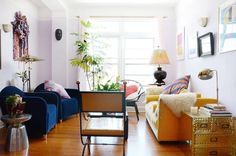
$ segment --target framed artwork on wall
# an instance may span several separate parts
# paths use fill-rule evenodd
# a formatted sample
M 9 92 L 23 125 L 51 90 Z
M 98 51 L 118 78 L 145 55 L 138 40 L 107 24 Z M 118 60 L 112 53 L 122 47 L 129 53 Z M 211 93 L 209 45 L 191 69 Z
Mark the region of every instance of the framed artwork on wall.
M 201 57 L 201 56 L 214 55 L 214 40 L 213 33 L 211 32 L 208 33 L 198 37 L 198 56 Z
M 177 60 L 183 60 L 185 57 L 185 30 L 184 28 L 181 32 L 177 33 L 176 40 L 176 52 Z
M 228 0 L 221 5 L 220 4 L 219 11 L 219 18 L 218 20 L 219 24 L 218 37 L 219 45 L 218 43 L 219 52 L 221 53 L 228 52 L 236 50 L 236 10 L 236 0 Z
M 188 58 L 194 58 L 198 57 L 198 48 L 197 44 L 198 38 L 197 40 L 198 34 L 198 32 L 196 31 L 188 31 L 187 34 L 187 44 Z

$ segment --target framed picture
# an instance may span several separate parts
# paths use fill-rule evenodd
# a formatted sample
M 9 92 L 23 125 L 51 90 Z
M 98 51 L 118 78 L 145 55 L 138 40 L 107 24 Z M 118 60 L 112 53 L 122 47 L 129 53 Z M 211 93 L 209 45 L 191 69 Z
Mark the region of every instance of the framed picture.
M 192 31 L 188 31 L 187 40 L 187 45 L 188 51 L 187 49 L 188 53 L 188 58 L 194 58 L 198 57 L 198 43 L 197 45 L 198 41 L 198 32 Z
M 184 54 L 185 47 L 185 43 L 184 45 L 185 41 L 185 33 L 184 29 L 179 33 L 177 33 L 176 44 L 176 52 L 177 60 L 183 60 L 185 57 L 185 52 Z
M 214 40 L 213 33 L 210 32 L 208 33 L 198 37 L 198 53 L 199 57 L 202 56 L 210 55 L 214 55 Z
M 219 25 L 218 36 L 219 42 L 218 46 L 220 54 L 221 53 L 228 52 L 236 50 L 236 11 L 236 0 L 227 0 L 226 2 L 219 6 Z

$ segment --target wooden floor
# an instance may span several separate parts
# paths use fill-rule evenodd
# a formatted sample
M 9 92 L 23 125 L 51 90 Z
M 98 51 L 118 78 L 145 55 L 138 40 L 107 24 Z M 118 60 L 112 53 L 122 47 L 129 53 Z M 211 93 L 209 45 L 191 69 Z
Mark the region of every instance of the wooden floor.
M 47 141 L 42 138 L 38 139 L 29 139 L 30 144 L 29 149 L 22 152 L 14 153 L 4 152 L 4 146 L 6 130 L 1 128 L 0 139 L 0 156 L 25 156 L 23 155 L 36 156 L 80 156 L 82 152 L 82 145 L 80 140 L 79 129 L 79 117 L 75 116 L 66 120 L 59 124 L 48 134 Z M 140 120 L 141 121 L 137 122 L 135 114 L 129 112 L 129 137 L 126 144 L 126 155 L 129 156 L 184 156 L 184 153 L 180 149 L 179 143 L 158 143 L 153 134 L 145 118 L 144 113 L 140 115 Z M 122 156 L 122 146 L 104 145 L 98 145 L 96 146 L 91 146 L 91 156 Z M 119 139 L 115 139 L 109 140 L 103 138 L 99 138 L 95 141 L 106 141 L 115 143 L 120 141 Z

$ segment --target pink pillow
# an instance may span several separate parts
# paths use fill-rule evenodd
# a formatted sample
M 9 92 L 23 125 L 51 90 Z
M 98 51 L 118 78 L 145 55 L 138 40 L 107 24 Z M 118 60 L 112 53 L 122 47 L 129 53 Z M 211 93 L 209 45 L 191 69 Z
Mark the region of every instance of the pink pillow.
M 135 93 L 138 89 L 137 85 L 128 85 L 130 86 L 126 86 L 126 97 L 133 93 Z M 124 86 L 122 84 L 120 88 L 122 89 L 120 90 L 124 90 Z
M 70 99 L 70 97 L 64 88 L 64 87 L 50 80 L 46 80 L 44 83 L 44 89 L 48 91 L 54 91 L 58 93 L 62 98 L 66 98 Z

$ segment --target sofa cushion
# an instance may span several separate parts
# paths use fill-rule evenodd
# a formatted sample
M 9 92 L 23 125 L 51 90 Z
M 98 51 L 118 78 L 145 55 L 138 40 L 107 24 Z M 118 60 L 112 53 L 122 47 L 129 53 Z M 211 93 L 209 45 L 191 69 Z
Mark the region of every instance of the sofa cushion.
M 164 86 L 162 94 L 178 94 L 185 89 L 189 88 L 188 87 L 189 82 L 190 78 L 190 75 L 187 75 L 174 81 L 170 83 L 165 86 Z
M 148 115 L 151 122 L 154 124 L 156 123 L 159 115 L 158 102 L 159 101 L 152 101 L 150 102 L 145 105 L 145 109 L 146 115 Z
M 146 95 L 158 95 L 162 93 L 163 91 L 163 87 L 159 86 L 151 86 L 153 87 L 148 87 L 146 90 Z
M 48 131 L 54 127 L 54 126 L 57 122 L 57 109 L 55 105 L 53 104 L 47 104 L 47 118 L 48 122 L 47 120 L 48 126 L 47 124 L 48 130 L 46 131 Z
M 73 114 L 79 113 L 78 112 L 78 108 L 79 110 L 78 105 L 78 100 L 76 98 L 73 98 L 69 99 L 63 99 L 61 100 L 63 113 L 62 116 L 63 119 L 65 119 L 72 115 Z
M 46 80 L 44 83 L 44 89 L 48 91 L 54 91 L 58 93 L 62 98 L 70 98 L 70 97 L 64 88 L 64 87 L 50 80 Z

